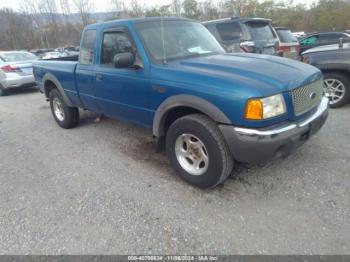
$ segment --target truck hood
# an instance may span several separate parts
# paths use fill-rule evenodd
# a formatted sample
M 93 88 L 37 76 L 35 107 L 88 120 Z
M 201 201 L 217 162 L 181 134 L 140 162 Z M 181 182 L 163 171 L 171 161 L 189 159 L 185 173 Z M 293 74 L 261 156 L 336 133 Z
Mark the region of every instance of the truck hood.
M 193 58 L 172 62 L 168 64 L 169 69 L 181 72 L 181 77 L 182 81 L 190 82 L 195 80 L 198 85 L 207 85 L 211 84 L 225 86 L 230 86 L 232 90 L 243 89 L 253 91 L 254 96 L 265 96 L 290 90 L 314 81 L 321 78 L 321 72 L 314 67 L 300 62 L 289 59 L 274 56 L 253 54 L 222 54 L 217 55 Z M 171 74 L 175 76 L 178 74 Z
M 295 120 L 290 97 L 287 93 L 290 90 L 302 86 L 319 79 L 323 76 L 318 69 L 310 65 L 289 59 L 267 55 L 247 54 L 221 54 L 215 55 L 184 59 L 170 62 L 152 67 L 152 81 L 154 86 L 162 86 L 167 91 L 161 94 L 165 97 L 176 94 L 180 95 L 183 94 L 190 95 L 202 98 L 218 108 L 231 120 L 234 125 L 250 127 L 263 127 L 268 126 L 288 120 Z M 247 99 L 255 97 L 266 97 L 279 93 L 284 93 L 288 113 L 275 118 L 257 121 L 247 120 L 243 118 Z M 152 98 L 154 108 L 158 107 L 159 100 Z

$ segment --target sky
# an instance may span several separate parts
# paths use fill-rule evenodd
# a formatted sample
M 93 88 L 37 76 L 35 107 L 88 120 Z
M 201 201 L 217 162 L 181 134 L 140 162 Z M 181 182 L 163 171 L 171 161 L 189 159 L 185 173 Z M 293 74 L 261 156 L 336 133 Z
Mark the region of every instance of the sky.
M 20 10 L 23 0 L 0 0 L 0 8 L 7 7 L 7 8 L 11 8 L 15 10 Z M 91 0 L 94 4 L 94 10 L 98 12 L 102 11 L 106 11 L 110 5 L 110 0 Z M 168 4 L 172 2 L 172 0 L 139 0 L 146 4 L 146 6 L 150 6 L 150 7 L 158 5 L 164 5 Z M 294 3 L 301 3 L 309 5 L 312 5 L 310 4 L 316 0 L 294 0 Z M 125 0 L 124 2 L 126 3 L 129 1 Z M 201 1 L 203 0 L 198 0 Z

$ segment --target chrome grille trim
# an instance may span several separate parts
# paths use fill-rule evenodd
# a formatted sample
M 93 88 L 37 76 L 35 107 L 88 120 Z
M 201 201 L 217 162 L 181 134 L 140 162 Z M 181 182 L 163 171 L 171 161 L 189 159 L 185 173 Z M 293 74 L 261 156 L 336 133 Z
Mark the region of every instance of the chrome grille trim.
M 291 91 L 290 92 L 291 97 L 293 102 L 294 112 L 296 116 L 303 115 L 301 114 L 305 113 L 319 104 L 323 96 L 323 79 L 319 80 L 309 84 L 302 87 L 297 88 Z

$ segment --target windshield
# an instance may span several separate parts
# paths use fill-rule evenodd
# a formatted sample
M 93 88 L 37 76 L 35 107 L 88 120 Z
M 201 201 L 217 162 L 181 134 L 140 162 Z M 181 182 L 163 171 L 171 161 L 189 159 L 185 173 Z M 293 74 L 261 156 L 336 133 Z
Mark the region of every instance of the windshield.
M 276 30 L 280 40 L 283 43 L 291 43 L 298 42 L 297 38 L 293 35 L 289 29 L 278 29 Z
M 139 23 L 137 27 L 140 34 L 148 51 L 154 60 L 159 61 L 157 62 L 198 56 L 219 53 L 224 53 L 224 51 L 220 45 L 216 40 L 204 26 L 198 23 L 194 22 L 174 20 L 172 21 L 167 20 L 165 21 L 156 21 Z
M 246 23 L 247 28 L 248 27 L 251 34 L 253 40 L 267 40 L 274 39 L 275 37 L 269 24 L 270 23 L 264 22 L 260 22 L 253 21 L 255 22 L 250 22 Z
M 30 53 L 24 52 L 15 52 L 11 53 L 4 53 L 0 54 L 0 58 L 5 62 L 11 62 L 24 61 L 37 60 L 37 57 L 34 55 Z

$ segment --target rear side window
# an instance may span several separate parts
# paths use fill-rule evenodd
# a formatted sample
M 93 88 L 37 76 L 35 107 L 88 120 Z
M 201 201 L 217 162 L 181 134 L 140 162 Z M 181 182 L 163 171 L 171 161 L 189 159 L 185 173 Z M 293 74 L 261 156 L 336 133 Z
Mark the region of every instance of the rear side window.
M 291 43 L 298 42 L 297 38 L 292 34 L 290 30 L 286 29 L 278 29 L 276 30 L 280 40 L 283 43 Z
M 224 23 L 220 24 L 217 24 L 217 30 L 220 36 L 223 41 L 230 41 L 239 40 L 242 38 L 243 34 L 241 27 L 239 24 L 240 23 Z
M 96 38 L 96 30 L 88 30 L 84 33 L 80 51 L 79 58 L 79 63 L 82 64 L 89 65 L 93 63 L 94 54 L 94 50 Z
M 101 64 L 106 65 L 112 65 L 114 56 L 121 53 L 133 52 L 133 45 L 127 33 L 122 31 L 118 31 L 114 32 L 110 32 L 104 33 L 103 44 L 102 49 Z
M 329 41 L 333 40 L 337 40 L 342 37 L 343 37 L 343 34 L 335 33 L 331 33 L 333 34 L 320 34 L 319 37 L 320 40 L 329 40 Z
M 252 39 L 255 40 L 265 40 L 274 39 L 275 37 L 273 33 L 272 29 L 269 23 L 263 22 L 250 22 L 246 23 L 246 25 L 248 28 L 252 36 Z

